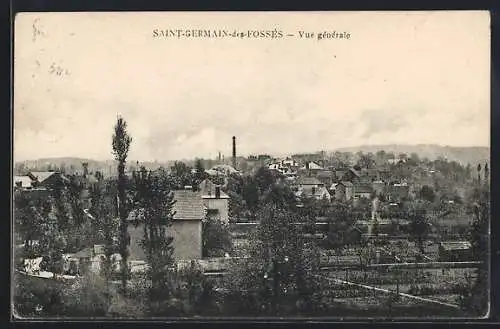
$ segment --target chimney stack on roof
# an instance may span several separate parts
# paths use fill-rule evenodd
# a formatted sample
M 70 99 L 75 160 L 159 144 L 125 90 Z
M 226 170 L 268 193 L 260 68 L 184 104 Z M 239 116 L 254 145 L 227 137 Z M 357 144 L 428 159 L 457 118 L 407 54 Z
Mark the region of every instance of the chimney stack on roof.
M 215 197 L 216 199 L 220 199 L 221 194 L 220 191 L 220 186 L 216 186 L 215 189 Z

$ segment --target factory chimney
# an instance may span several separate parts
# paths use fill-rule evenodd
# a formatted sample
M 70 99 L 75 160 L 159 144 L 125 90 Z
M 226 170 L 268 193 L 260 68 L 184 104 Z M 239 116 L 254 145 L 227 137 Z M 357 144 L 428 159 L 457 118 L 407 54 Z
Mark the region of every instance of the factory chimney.
M 232 138 L 232 165 L 236 170 L 236 138 L 234 135 Z

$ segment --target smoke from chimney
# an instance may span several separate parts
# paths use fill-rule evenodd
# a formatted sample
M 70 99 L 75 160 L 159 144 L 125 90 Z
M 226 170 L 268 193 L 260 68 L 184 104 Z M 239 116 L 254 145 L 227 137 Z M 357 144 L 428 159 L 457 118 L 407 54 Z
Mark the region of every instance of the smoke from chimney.
M 236 168 L 236 138 L 234 135 L 232 138 L 232 164 L 233 168 Z

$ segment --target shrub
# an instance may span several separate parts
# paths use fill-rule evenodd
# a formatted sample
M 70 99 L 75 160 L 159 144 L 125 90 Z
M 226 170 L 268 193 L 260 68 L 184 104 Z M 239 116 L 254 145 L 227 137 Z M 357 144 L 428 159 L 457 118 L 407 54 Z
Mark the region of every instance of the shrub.
M 226 252 L 232 252 L 232 243 L 229 228 L 227 224 L 219 220 L 214 220 L 208 219 L 203 225 L 203 255 L 206 257 L 223 257 Z

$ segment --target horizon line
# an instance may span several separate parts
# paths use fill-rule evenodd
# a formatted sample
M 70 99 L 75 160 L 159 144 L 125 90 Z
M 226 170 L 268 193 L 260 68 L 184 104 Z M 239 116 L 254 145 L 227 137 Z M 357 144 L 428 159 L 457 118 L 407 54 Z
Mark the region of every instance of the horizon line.
M 370 148 L 385 147 L 407 147 L 432 146 L 446 148 L 484 148 L 488 149 L 492 146 L 478 145 L 467 145 L 465 146 L 455 145 L 424 143 L 420 143 L 416 144 L 364 144 L 360 145 L 339 147 L 332 149 L 328 149 L 309 151 L 281 152 L 272 153 L 268 152 L 254 153 L 244 153 L 237 156 L 246 158 L 253 155 L 268 155 L 272 157 L 279 157 L 306 154 L 314 154 L 322 152 L 330 153 L 339 152 L 345 152 L 349 149 L 363 148 L 372 147 Z M 66 158 L 106 162 L 111 161 L 117 161 L 112 158 L 98 158 L 74 156 L 45 156 L 47 157 L 31 158 L 27 158 L 18 160 L 14 159 L 13 163 L 21 162 L 46 160 Z M 188 158 L 164 160 L 154 159 L 143 159 L 145 160 L 133 159 L 127 160 L 127 163 L 140 162 L 156 162 L 160 163 L 180 161 L 193 161 L 197 159 L 208 160 L 216 160 L 218 156 L 212 157 L 207 157 L 193 156 L 195 157 Z M 229 154 L 225 159 L 230 159 L 233 157 Z M 225 155 L 222 152 L 221 155 Z

